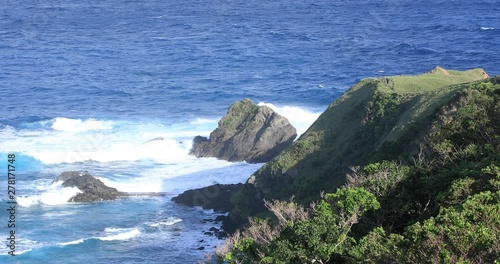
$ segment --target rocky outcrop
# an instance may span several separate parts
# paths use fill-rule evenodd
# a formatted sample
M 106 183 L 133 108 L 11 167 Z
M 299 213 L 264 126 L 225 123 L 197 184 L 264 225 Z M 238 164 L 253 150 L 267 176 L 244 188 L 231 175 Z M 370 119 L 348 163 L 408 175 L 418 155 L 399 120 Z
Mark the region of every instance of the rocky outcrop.
M 172 198 L 172 201 L 181 204 L 189 206 L 200 206 L 204 209 L 212 209 L 219 212 L 229 212 L 231 209 L 231 196 L 242 188 L 244 184 L 217 184 L 197 189 L 188 190 L 181 194 L 177 196 Z
M 269 161 L 290 145 L 297 135 L 296 129 L 292 126 L 286 118 L 276 113 L 270 108 L 266 106 L 258 106 L 248 99 L 244 99 L 231 105 L 227 113 L 219 122 L 218 128 L 211 133 L 209 138 L 198 136 L 193 139 L 193 146 L 190 153 L 198 157 L 215 157 L 230 161 L 246 161 L 250 163 L 259 163 Z
M 105 185 L 100 180 L 96 178 L 86 171 L 67 171 L 69 172 L 64 172 L 59 175 L 53 182 L 62 181 L 62 187 L 76 187 L 82 192 L 73 197 L 68 201 L 71 202 L 88 203 L 92 202 L 108 200 L 113 200 L 120 196 L 125 195 L 124 193 L 120 192 L 115 188 L 109 187 Z

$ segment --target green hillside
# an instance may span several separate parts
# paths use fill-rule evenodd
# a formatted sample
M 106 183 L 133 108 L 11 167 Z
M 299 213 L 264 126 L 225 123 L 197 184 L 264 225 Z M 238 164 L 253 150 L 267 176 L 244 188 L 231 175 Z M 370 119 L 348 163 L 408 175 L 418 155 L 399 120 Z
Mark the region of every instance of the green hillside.
M 239 224 L 248 217 L 257 215 L 267 220 L 252 220 L 244 231 L 228 239 L 224 247 L 217 254 L 231 263 L 468 263 L 492 263 L 500 258 L 500 188 L 500 77 L 489 78 L 481 69 L 465 71 L 449 71 L 438 67 L 431 72 L 417 76 L 397 76 L 362 80 L 333 102 L 311 127 L 294 144 L 273 160 L 265 165 L 251 177 L 243 190 L 233 196 L 233 208 L 229 219 Z M 288 201 L 295 196 L 295 202 L 279 202 L 275 200 Z M 264 207 L 262 199 L 268 200 Z
M 432 71 L 418 76 L 399 76 L 367 79 L 363 80 L 351 88 L 342 96 L 333 102 L 311 127 L 288 149 L 253 175 L 249 181 L 257 188 L 259 197 L 264 198 L 285 198 L 294 195 L 301 200 L 316 196 L 320 190 L 330 191 L 345 183 L 345 174 L 350 166 L 366 164 L 367 162 L 385 159 L 408 158 L 419 148 L 418 135 L 422 127 L 429 124 L 429 117 L 437 112 L 441 106 L 450 101 L 455 94 L 464 87 L 457 84 L 483 79 L 484 70 L 480 69 L 465 71 L 447 71 L 439 67 Z

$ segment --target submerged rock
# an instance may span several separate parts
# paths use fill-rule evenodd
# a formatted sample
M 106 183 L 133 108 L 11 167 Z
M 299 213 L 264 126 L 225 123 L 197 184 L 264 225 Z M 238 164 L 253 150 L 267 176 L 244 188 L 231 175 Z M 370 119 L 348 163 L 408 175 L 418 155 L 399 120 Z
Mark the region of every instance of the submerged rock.
M 103 182 L 96 178 L 86 171 L 69 171 L 61 173 L 53 182 L 62 181 L 62 187 L 76 187 L 82 192 L 71 198 L 68 202 L 74 202 L 87 203 L 106 200 L 113 200 L 120 196 L 125 195 L 124 193 L 120 192 L 115 188 L 110 187 L 106 186 Z
M 219 239 L 224 239 L 228 237 L 228 236 L 227 232 L 223 231 L 218 231 L 217 233 L 216 231 L 214 235 Z
M 269 161 L 286 148 L 292 144 L 297 135 L 296 129 L 292 126 L 286 118 L 276 113 L 270 108 L 266 106 L 259 106 L 255 104 L 249 99 L 245 99 L 231 105 L 225 116 L 219 122 L 218 128 L 211 133 L 209 138 L 198 136 L 193 139 L 193 146 L 190 153 L 198 157 L 216 157 L 220 159 L 231 161 L 246 161 L 250 163 L 259 163 Z

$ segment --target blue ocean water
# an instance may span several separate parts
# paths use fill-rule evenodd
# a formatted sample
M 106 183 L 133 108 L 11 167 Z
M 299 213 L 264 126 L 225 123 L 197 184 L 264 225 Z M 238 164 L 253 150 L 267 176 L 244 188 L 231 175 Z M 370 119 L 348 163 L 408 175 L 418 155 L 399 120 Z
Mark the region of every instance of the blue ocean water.
M 488 1 L 378 1 L 374 0 L 344 1 L 227 0 L 201 1 L 120 0 L 68 2 L 59 0 L 4 1 L 0 7 L 0 174 L 0 237 L 8 237 L 7 192 L 7 153 L 15 153 L 18 204 L 16 213 L 17 257 L 7 256 L 8 249 L 0 246 L 0 263 L 195 263 L 221 241 L 202 234 L 212 226 L 200 222 L 214 216 L 213 212 L 179 206 L 169 201 L 172 196 L 187 189 L 218 183 L 243 182 L 260 164 L 230 163 L 213 159 L 196 159 L 188 155 L 192 137 L 199 135 L 208 135 L 231 103 L 247 97 L 257 102 L 266 103 L 290 119 L 303 132 L 327 105 L 360 79 L 372 76 L 421 73 L 438 66 L 454 69 L 484 68 L 490 75 L 500 75 L 500 1 Z M 148 192 L 167 192 L 165 197 L 137 197 L 89 205 L 66 204 L 65 200 L 77 191 L 53 184 L 52 180 L 65 170 L 87 170 L 98 176 L 107 184 L 123 191 Z M 160 136 L 165 140 L 149 141 Z

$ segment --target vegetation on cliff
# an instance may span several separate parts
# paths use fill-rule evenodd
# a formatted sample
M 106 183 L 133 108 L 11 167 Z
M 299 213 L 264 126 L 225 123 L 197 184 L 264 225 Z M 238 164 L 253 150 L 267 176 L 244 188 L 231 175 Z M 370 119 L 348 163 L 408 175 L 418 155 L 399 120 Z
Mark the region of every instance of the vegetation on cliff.
M 462 72 L 437 69 L 420 76 L 402 76 L 363 80 L 334 102 L 303 136 L 290 147 L 252 176 L 246 189 L 233 197 L 233 218 L 242 217 L 258 212 L 249 208 L 250 200 L 268 199 L 266 206 L 274 217 L 253 218 L 245 231 L 235 233 L 218 252 L 219 257 L 232 263 L 492 263 L 500 259 L 500 145 L 500 77 L 488 78 L 481 69 Z M 282 202 L 273 199 L 289 200 L 295 193 L 297 202 Z

